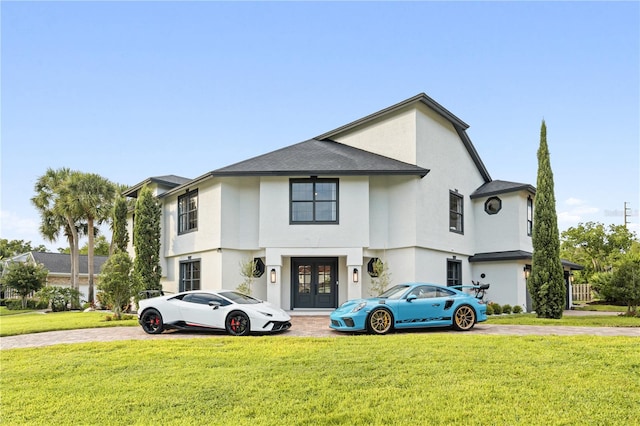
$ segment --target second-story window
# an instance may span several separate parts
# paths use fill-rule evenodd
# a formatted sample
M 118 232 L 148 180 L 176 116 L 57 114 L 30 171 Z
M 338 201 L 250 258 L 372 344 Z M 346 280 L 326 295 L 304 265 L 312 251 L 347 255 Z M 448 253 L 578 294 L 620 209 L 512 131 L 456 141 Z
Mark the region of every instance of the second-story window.
M 198 225 L 198 190 L 196 189 L 188 192 L 178 198 L 178 234 L 180 234 L 196 230 Z
M 338 179 L 322 179 L 312 178 L 310 179 L 292 179 L 290 182 L 290 223 L 294 224 L 315 223 L 338 223 Z
M 457 192 L 450 192 L 449 223 L 449 228 L 451 232 L 463 233 L 463 197 Z
M 528 197 L 527 202 L 527 234 L 528 236 L 532 236 L 533 221 L 533 201 L 531 197 Z

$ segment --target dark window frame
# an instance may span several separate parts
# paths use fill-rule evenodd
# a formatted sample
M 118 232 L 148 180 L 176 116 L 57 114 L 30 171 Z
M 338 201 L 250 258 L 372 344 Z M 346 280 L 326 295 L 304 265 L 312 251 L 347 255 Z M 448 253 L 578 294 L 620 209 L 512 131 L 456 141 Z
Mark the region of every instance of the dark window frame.
M 455 233 L 464 234 L 464 198 L 461 194 L 456 191 L 449 191 L 449 231 Z M 456 208 L 455 211 L 452 207 L 452 197 L 456 197 L 459 202 L 459 212 Z M 452 217 L 455 215 L 457 219 L 459 219 L 460 227 L 457 226 L 458 220 L 456 220 L 455 222 L 456 226 L 452 226 Z
M 484 210 L 487 214 L 492 215 L 494 215 L 500 212 L 502 208 L 502 201 L 499 197 L 495 196 L 493 196 L 488 198 L 485 202 L 484 206 Z M 492 201 L 497 201 L 498 205 L 496 209 L 492 210 L 490 206 Z
M 179 290 L 180 292 L 184 291 L 199 290 L 201 289 L 201 270 L 201 261 L 202 260 L 198 259 L 188 260 L 179 262 Z M 194 271 L 197 271 L 197 277 L 194 277 Z M 197 269 L 193 268 L 197 265 Z M 188 277 L 186 276 L 188 271 Z
M 178 219 L 177 223 L 178 229 L 178 235 L 196 231 L 198 230 L 198 189 L 194 189 L 183 194 L 178 197 Z M 195 208 L 191 208 L 191 200 L 195 198 Z M 183 211 L 183 204 L 187 206 L 187 211 Z
M 446 267 L 447 285 L 448 287 L 462 285 L 462 261 L 457 259 L 447 259 Z M 454 269 L 450 268 L 450 266 L 456 268 Z M 454 274 L 450 274 L 451 271 Z
M 533 226 L 533 200 L 530 195 L 529 197 L 528 195 L 527 202 L 527 236 L 532 236 Z
M 302 178 L 290 179 L 289 186 L 289 222 L 291 225 L 308 224 L 327 224 L 332 225 L 339 224 L 339 179 L 331 178 L 321 178 L 313 177 L 311 178 Z M 294 220 L 294 205 L 298 203 L 311 203 L 313 216 L 312 220 Z M 294 200 L 294 185 L 300 183 L 313 185 L 312 189 L 313 195 L 313 199 Z M 317 209 L 316 207 L 320 204 L 333 204 L 335 208 L 335 219 L 329 220 L 320 220 L 316 218 Z M 326 184 L 328 183 L 335 184 L 335 198 L 326 200 L 316 198 L 318 193 L 316 189 L 316 184 Z

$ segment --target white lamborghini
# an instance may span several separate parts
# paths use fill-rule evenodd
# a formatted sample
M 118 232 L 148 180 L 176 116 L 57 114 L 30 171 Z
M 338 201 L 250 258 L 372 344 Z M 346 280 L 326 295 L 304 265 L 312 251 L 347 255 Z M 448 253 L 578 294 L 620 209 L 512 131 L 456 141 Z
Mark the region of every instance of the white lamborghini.
M 202 329 L 225 330 L 230 334 L 242 336 L 251 333 L 266 333 L 284 331 L 291 327 L 290 316 L 284 311 L 256 298 L 232 290 L 208 291 L 196 290 L 149 298 L 140 300 L 138 304 L 138 320 L 144 331 L 150 334 L 158 334 L 167 329 Z

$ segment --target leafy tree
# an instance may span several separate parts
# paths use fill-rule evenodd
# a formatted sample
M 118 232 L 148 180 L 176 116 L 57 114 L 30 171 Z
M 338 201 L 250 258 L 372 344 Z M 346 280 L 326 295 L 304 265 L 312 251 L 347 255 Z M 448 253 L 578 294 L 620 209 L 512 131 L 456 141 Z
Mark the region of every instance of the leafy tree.
M 127 229 L 127 223 L 128 203 L 124 196 L 117 196 L 114 203 L 112 222 L 112 244 L 111 253 L 116 249 L 126 251 L 128 246 L 129 240 Z
M 595 273 L 606 271 L 610 270 L 630 248 L 635 238 L 634 234 L 622 225 L 609 225 L 607 229 L 603 223 L 588 222 L 585 224 L 581 223 L 564 231 L 561 235 L 561 253 L 562 257 L 582 265 L 586 268 L 573 276 L 576 282 L 589 282 Z
M 240 292 L 251 296 L 252 290 L 252 284 L 254 279 L 256 275 L 256 262 L 251 258 L 247 258 L 239 264 L 240 268 L 240 272 L 243 277 L 243 282 L 236 288 Z
M 36 246 L 32 246 L 30 241 L 26 242 L 23 240 L 12 240 L 4 239 L 0 238 L 0 259 L 10 258 L 14 256 L 28 252 L 34 251 L 39 252 L 46 252 L 47 248 L 43 245 Z
M 94 257 L 95 235 L 95 226 L 107 220 L 111 213 L 115 194 L 115 185 L 105 178 L 97 174 L 91 173 L 82 173 L 78 172 L 72 174 L 69 184 L 69 189 L 74 198 L 74 209 L 78 215 L 87 221 L 88 247 L 88 302 L 94 303 Z
M 148 290 L 161 290 L 162 288 L 160 281 L 161 277 L 160 254 L 160 226 L 161 208 L 159 202 L 154 196 L 150 188 L 145 186 L 140 190 L 135 207 L 134 238 L 135 256 L 134 269 L 142 281 L 143 289 Z
M 372 283 L 370 289 L 372 296 L 377 296 L 384 292 L 391 283 L 391 275 L 387 263 L 382 261 L 381 259 L 377 258 L 373 264 L 372 267 L 375 276 L 372 279 Z
M 108 256 L 109 254 L 111 244 L 104 235 L 96 235 L 94 242 L 94 255 L 104 256 Z M 79 250 L 79 254 L 84 255 L 88 254 L 89 247 L 89 243 L 87 241 Z M 70 250 L 67 246 L 67 248 L 59 248 L 58 251 L 60 253 L 70 254 Z
M 528 285 L 534 308 L 538 317 L 561 319 L 565 304 L 564 276 L 560 256 L 560 246 L 557 222 L 556 204 L 554 192 L 554 184 L 546 136 L 546 125 L 543 119 L 541 127 L 540 144 L 537 154 L 538 162 L 537 187 L 534 203 L 534 217 L 532 239 L 533 249 L 532 270 Z
M 640 303 L 640 256 L 630 254 L 623 259 L 618 267 L 613 271 L 611 282 L 613 293 L 613 297 L 617 300 L 626 304 L 628 312 L 635 314 Z
M 137 276 L 133 271 L 133 263 L 128 253 L 117 249 L 109 258 L 103 267 L 100 281 L 98 287 L 102 292 L 100 298 L 110 305 L 116 319 L 120 320 L 122 317 L 123 307 L 127 306 L 131 300 L 141 289 L 141 283 Z
M 30 262 L 10 262 L 3 272 L 2 283 L 6 287 L 14 289 L 22 298 L 22 304 L 23 310 L 27 305 L 26 300 L 30 293 L 37 291 L 44 286 L 49 271 L 41 265 Z

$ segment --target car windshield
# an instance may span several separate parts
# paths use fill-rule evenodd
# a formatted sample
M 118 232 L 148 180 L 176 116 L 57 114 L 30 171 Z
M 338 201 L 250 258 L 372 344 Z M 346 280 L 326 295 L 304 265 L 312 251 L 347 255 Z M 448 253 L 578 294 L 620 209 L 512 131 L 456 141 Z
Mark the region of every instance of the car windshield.
M 396 299 L 400 299 L 402 296 L 410 286 L 408 285 L 397 285 L 387 290 L 377 297 L 380 297 L 378 298 Z
M 261 301 L 250 296 L 240 293 L 232 291 L 227 292 L 222 292 L 218 294 L 238 304 L 256 304 L 261 303 Z

